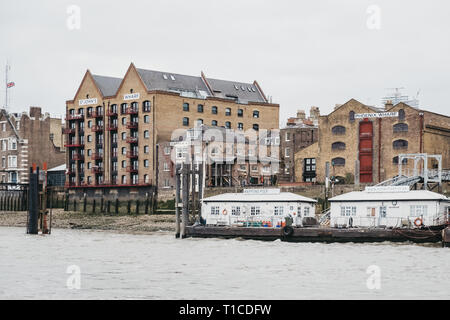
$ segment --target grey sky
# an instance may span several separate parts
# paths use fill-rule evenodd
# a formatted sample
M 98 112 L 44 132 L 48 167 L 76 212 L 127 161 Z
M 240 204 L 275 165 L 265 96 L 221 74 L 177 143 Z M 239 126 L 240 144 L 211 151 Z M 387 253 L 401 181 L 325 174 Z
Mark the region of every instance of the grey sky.
M 123 77 L 131 61 L 135 63 L 137 67 L 199 76 L 202 69 L 208 77 L 247 82 L 257 79 L 266 94 L 273 97 L 273 101 L 280 104 L 280 120 L 282 124 L 299 109 L 308 109 L 313 105 L 321 108 L 322 115 L 331 112 L 336 103 L 343 103 L 353 98 L 372 105 L 379 105 L 388 88 L 405 87 L 404 93 L 414 97 L 420 89 L 419 100 L 423 109 L 449 115 L 450 55 L 450 1 L 368 1 L 364 0 L 324 1 L 196 0 L 120 1 L 48 1 L 0 0 L 0 54 L 1 74 L 4 79 L 4 63 L 9 59 L 12 67 L 10 80 L 16 82 L 16 87 L 10 90 L 12 112 L 27 110 L 30 105 L 43 107 L 45 111 L 61 116 L 65 111 L 65 101 L 73 98 L 87 68 L 95 74 Z M 68 5 L 78 5 L 81 9 L 81 29 L 70 31 L 65 24 L 69 16 L 66 12 Z M 380 29 L 368 29 L 367 20 L 372 16 L 366 11 L 371 4 L 381 8 Z M 0 105 L 4 105 L 4 80 L 1 83 Z

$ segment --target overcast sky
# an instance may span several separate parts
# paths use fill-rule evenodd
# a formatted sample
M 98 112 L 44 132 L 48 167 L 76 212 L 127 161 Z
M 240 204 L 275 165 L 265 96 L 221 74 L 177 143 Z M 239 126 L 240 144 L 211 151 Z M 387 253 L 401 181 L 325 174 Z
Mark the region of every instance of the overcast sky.
M 337 103 L 343 103 L 353 98 L 370 105 L 380 105 L 381 98 L 393 87 L 404 87 L 403 93 L 415 97 L 420 90 L 418 98 L 423 109 L 449 115 L 450 57 L 450 0 L 416 1 L 318 0 L 314 1 L 208 0 L 129 0 L 120 2 L 103 0 L 77 1 L 54 0 L 50 1 L 0 0 L 0 61 L 2 79 L 7 58 L 11 65 L 10 80 L 17 84 L 11 90 L 10 112 L 26 111 L 29 106 L 40 106 L 46 111 L 59 116 L 65 113 L 65 100 L 72 100 L 87 68 L 95 74 L 123 77 L 130 63 L 142 68 L 199 76 L 202 69 L 208 77 L 246 82 L 258 81 L 267 95 L 280 105 L 280 120 L 282 124 L 299 109 L 308 109 L 312 106 L 319 106 L 323 115 L 331 112 Z M 69 30 L 67 22 L 73 27 L 76 20 L 66 11 L 71 4 L 80 7 L 80 29 Z M 1 83 L 0 105 L 4 104 L 4 79 Z

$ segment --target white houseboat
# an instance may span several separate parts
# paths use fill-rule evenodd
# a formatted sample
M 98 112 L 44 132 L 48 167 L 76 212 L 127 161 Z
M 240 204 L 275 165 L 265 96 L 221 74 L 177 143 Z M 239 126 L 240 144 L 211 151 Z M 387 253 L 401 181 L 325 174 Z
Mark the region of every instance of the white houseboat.
M 250 189 L 240 193 L 228 193 L 206 198 L 202 200 L 202 217 L 205 221 L 205 225 L 216 226 L 234 226 L 257 227 L 268 227 L 270 228 L 283 227 L 285 222 L 285 217 L 290 216 L 293 218 L 293 226 L 302 226 L 305 217 L 310 218 L 315 217 L 315 206 L 317 201 L 313 199 L 287 192 L 282 192 L 278 189 Z
M 365 191 L 348 193 L 337 196 L 330 199 L 330 227 L 407 227 L 440 226 L 444 225 L 448 222 L 450 209 L 450 199 L 443 195 L 429 191 L 423 190 L 410 190 L 408 186 L 389 186 L 385 187 L 367 187 Z

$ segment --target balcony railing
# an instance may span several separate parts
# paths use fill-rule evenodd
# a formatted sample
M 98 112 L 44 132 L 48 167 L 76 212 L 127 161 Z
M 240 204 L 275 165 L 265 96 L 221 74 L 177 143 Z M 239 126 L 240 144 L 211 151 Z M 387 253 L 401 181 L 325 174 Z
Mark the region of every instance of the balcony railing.
M 106 113 L 106 115 L 110 117 L 114 117 L 118 116 L 118 112 L 115 110 L 108 110 Z
M 137 108 L 133 108 L 129 107 L 128 109 L 127 107 L 126 113 L 130 115 L 134 115 L 138 114 L 138 110 Z
M 138 143 L 138 138 L 136 137 L 127 137 L 126 142 L 129 143 Z
M 81 120 L 85 119 L 84 118 L 84 114 L 70 114 L 66 116 L 66 121 Z
M 88 118 L 99 118 L 103 117 L 103 111 L 92 111 L 93 112 L 89 112 L 87 115 Z
M 92 125 L 91 131 L 94 132 L 98 132 L 103 131 L 103 126 L 98 125 L 94 125 L 93 127 Z
M 118 157 L 118 153 L 116 152 L 111 152 L 111 158 L 117 159 L 116 158 Z
M 83 161 L 85 159 L 84 155 L 78 154 L 74 154 L 72 158 L 74 161 Z
M 118 125 L 116 124 L 109 124 L 107 127 L 107 131 L 117 131 L 118 129 Z
M 99 153 L 93 153 L 91 157 L 92 160 L 102 160 L 103 158 L 103 154 Z
M 95 174 L 99 174 L 103 173 L 103 168 L 98 166 L 94 166 L 93 168 L 92 166 L 92 173 Z
M 127 158 L 138 158 L 138 152 L 136 151 L 128 151 L 127 154 Z
M 65 148 L 75 148 L 84 147 L 84 143 L 82 142 L 71 142 L 69 143 L 64 145 Z
M 131 122 L 127 123 L 126 127 L 128 128 L 126 129 L 137 129 L 138 127 L 138 122 Z
M 66 128 L 64 129 L 63 130 L 63 134 L 75 134 L 75 130 L 76 132 L 75 128 Z
M 138 171 L 138 167 L 136 166 L 127 166 L 126 172 L 127 171 L 129 173 L 137 173 Z

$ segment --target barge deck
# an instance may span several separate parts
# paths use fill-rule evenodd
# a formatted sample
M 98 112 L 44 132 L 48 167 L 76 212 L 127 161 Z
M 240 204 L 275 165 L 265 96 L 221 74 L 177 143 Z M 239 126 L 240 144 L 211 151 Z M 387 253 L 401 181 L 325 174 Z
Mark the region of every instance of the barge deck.
M 186 236 L 197 238 L 224 238 L 228 239 L 233 238 L 273 241 L 278 239 L 289 242 L 323 242 L 327 243 L 340 242 L 403 242 L 426 243 L 434 243 L 441 242 L 446 246 L 450 232 L 450 228 L 438 230 L 422 229 L 394 229 L 372 228 L 354 228 L 346 229 L 317 227 L 293 228 L 286 234 L 285 230 L 280 228 L 261 228 L 227 227 L 194 226 L 186 226 Z

